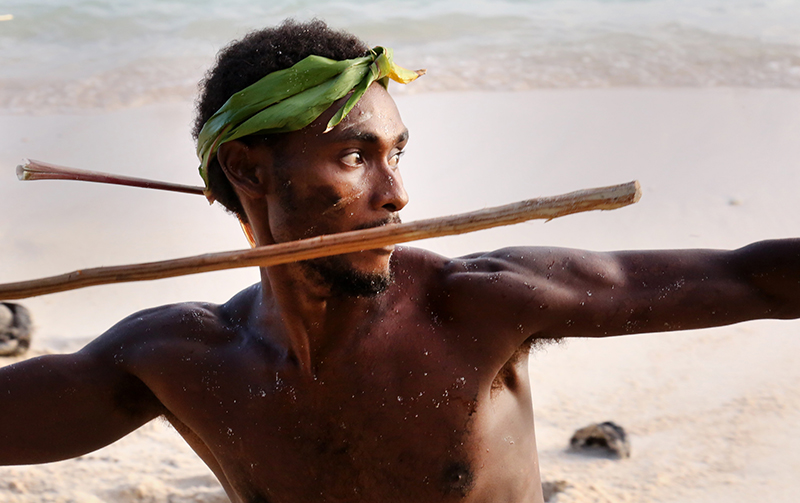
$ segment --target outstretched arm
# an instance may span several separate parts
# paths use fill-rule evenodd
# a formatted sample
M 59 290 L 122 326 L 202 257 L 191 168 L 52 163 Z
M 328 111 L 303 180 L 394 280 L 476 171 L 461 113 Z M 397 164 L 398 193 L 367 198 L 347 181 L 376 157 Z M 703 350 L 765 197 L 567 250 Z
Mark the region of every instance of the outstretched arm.
M 702 250 L 684 250 L 604 253 L 580 258 L 574 254 L 563 258 L 564 272 L 554 275 L 556 281 L 552 293 L 556 316 L 549 320 L 550 326 L 543 329 L 565 336 L 601 336 L 699 328 L 725 325 L 753 319 L 770 318 L 790 319 L 800 316 L 800 240 L 777 240 L 760 242 L 734 251 Z M 565 316 L 571 323 L 561 322 Z
M 757 318 L 800 318 L 800 239 L 759 242 L 734 251 L 702 250 L 639 251 L 599 253 L 565 249 L 511 248 L 454 260 L 448 267 L 449 298 L 451 306 L 469 327 L 482 327 L 481 332 L 494 334 L 492 344 L 507 344 L 513 349 L 528 337 L 591 337 L 699 328 L 724 325 Z M 499 341 L 499 333 L 509 334 Z
M 114 360 L 114 356 L 98 349 L 98 345 L 91 345 L 75 354 L 42 356 L 0 369 L 0 465 L 43 463 L 74 457 L 110 444 L 160 414 L 160 405 L 147 387 L 134 376 L 119 368 Z

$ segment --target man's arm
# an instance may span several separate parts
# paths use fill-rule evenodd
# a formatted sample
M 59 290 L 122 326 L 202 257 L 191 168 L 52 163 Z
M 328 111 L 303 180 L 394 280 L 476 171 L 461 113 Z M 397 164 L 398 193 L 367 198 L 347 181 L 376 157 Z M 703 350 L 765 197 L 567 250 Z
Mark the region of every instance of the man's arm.
M 725 325 L 753 319 L 770 318 L 790 319 L 800 316 L 800 239 L 759 242 L 734 251 L 701 250 L 648 251 L 607 253 L 581 258 L 577 254 L 563 259 L 564 273 L 553 275 L 557 282 L 551 291 L 556 315 L 549 320 L 550 326 L 542 329 L 562 336 L 602 336 L 691 329 Z
M 757 318 L 800 318 L 800 239 L 759 242 L 734 251 L 699 250 L 641 251 L 598 253 L 564 249 L 514 248 L 454 260 L 449 266 L 450 304 L 471 327 L 482 326 L 488 334 L 508 333 L 508 342 L 513 348 L 529 337 L 592 337 L 719 326 Z
M 42 463 L 78 456 L 111 443 L 159 415 L 163 409 L 157 399 L 140 380 L 123 369 L 121 351 L 116 356 L 111 350 L 117 332 L 124 329 L 124 323 L 104 335 L 101 343 L 93 343 L 75 354 L 42 356 L 0 369 L 0 465 Z

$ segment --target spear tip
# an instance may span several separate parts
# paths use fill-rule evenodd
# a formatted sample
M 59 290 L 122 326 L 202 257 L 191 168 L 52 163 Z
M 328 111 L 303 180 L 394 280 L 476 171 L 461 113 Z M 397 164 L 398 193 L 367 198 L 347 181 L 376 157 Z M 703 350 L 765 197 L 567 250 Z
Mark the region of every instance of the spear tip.
M 29 180 L 29 173 L 27 168 L 30 166 L 30 159 L 23 159 L 23 164 L 17 165 L 16 170 L 16 175 L 19 180 Z

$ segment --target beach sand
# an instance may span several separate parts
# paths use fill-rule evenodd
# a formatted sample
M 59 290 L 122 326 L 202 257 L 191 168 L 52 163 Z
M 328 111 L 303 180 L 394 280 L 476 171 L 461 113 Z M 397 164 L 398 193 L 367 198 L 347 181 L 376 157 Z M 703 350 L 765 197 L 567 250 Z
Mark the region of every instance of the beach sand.
M 725 89 L 598 89 L 529 91 L 513 93 L 436 93 L 398 96 L 397 102 L 412 135 L 402 172 L 412 201 L 403 213 L 406 221 L 476 209 L 539 196 L 640 179 L 645 195 L 633 208 L 573 216 L 413 244 L 452 256 L 513 245 L 561 246 L 600 250 L 659 248 L 732 248 L 755 240 L 795 236 L 800 208 L 800 91 Z M 568 488 L 554 502 L 606 502 L 795 501 L 800 467 L 800 443 L 793 429 L 800 421 L 800 367 L 794 363 L 800 351 L 800 322 L 763 321 L 710 330 L 595 340 L 575 339 L 534 354 L 531 367 L 543 480 L 567 480 Z M 146 261 L 247 247 L 234 219 L 200 197 L 71 182 L 16 183 L 12 170 L 24 156 L 70 166 L 197 184 L 196 162 L 190 137 L 191 103 L 174 103 L 76 115 L 0 115 L 0 167 L 0 209 L 9 217 L 0 222 L 0 281 L 16 281 L 88 267 Z M 212 475 L 168 425 L 157 420 L 108 447 L 74 460 L 39 466 L 0 468 L 0 502 L 226 502 Z M 120 319 L 145 307 L 186 300 L 221 302 L 259 278 L 251 268 L 136 284 L 105 286 L 20 301 L 32 311 L 37 327 L 31 355 L 76 350 Z M 565 452 L 572 431 L 589 423 L 612 420 L 628 429 L 633 457 L 620 461 Z

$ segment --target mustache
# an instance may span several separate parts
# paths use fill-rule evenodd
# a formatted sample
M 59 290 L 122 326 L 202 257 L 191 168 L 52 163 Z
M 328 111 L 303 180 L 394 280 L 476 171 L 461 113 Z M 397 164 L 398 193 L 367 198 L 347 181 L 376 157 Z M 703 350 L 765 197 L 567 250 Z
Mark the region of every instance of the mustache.
M 353 230 L 359 230 L 372 228 L 379 227 L 390 224 L 397 224 L 401 223 L 401 219 L 398 213 L 394 213 L 386 218 L 377 221 L 361 224 L 353 228 Z

